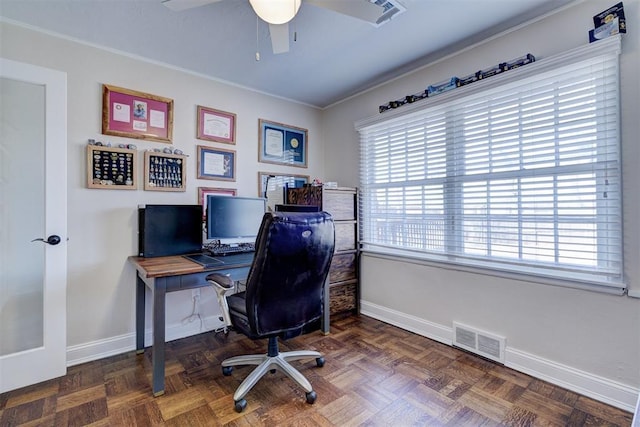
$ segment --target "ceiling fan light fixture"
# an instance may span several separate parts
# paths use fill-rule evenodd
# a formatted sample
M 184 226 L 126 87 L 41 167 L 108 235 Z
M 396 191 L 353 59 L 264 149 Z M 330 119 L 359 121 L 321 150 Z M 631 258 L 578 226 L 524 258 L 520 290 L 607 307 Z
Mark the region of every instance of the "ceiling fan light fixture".
M 255 12 L 261 19 L 270 24 L 280 25 L 288 22 L 296 16 L 301 4 L 301 0 L 249 0 L 250 3 Z

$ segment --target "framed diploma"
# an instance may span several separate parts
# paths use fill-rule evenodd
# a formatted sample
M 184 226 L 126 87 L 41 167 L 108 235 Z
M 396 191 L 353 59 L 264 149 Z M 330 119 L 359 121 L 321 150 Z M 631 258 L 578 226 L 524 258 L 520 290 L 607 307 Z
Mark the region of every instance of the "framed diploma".
M 293 166 L 307 168 L 307 137 L 308 131 L 305 129 L 259 119 L 259 162 L 267 163 L 282 164 Z
M 236 151 L 220 149 L 197 145 L 197 159 L 198 179 L 204 179 L 230 181 L 236 181 Z
M 158 141 L 169 143 L 172 141 L 173 117 L 173 100 L 168 98 L 113 86 L 103 85 L 102 134 Z
M 197 133 L 196 137 L 199 139 L 230 144 L 235 144 L 236 122 L 236 114 L 218 110 L 202 106 L 197 106 Z

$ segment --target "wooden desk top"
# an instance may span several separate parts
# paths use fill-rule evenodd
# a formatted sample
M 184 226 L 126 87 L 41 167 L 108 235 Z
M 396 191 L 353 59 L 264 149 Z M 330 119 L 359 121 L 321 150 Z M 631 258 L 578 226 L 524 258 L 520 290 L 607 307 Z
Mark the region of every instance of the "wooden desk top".
M 151 278 L 172 276 L 212 271 L 250 266 L 251 262 L 244 261 L 240 263 L 231 262 L 214 267 L 207 268 L 180 255 L 170 256 L 147 258 L 136 256 L 129 256 L 128 260 L 139 272 L 143 276 L 147 278 Z M 233 258 L 229 257 L 226 259 L 232 260 Z

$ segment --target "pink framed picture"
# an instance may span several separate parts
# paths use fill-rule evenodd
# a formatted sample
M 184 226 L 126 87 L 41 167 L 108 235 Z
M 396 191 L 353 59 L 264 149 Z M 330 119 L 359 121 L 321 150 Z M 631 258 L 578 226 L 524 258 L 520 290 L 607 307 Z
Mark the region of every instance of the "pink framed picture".
M 158 141 L 171 143 L 172 139 L 173 119 L 173 100 L 168 98 L 127 89 L 103 84 L 102 134 L 132 138 Z
M 207 198 L 208 195 L 213 195 L 236 196 L 237 194 L 237 190 L 232 188 L 224 188 L 202 187 L 198 187 L 198 199 L 203 209 L 204 218 L 206 218 Z
M 197 139 L 212 141 L 230 144 L 235 144 L 236 122 L 236 114 L 202 106 L 197 106 Z

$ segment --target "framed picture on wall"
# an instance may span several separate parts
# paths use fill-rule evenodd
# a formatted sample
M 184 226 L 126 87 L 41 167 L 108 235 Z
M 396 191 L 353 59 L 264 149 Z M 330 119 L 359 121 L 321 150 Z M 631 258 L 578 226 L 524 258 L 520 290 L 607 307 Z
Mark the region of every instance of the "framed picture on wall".
M 203 214 L 206 219 L 207 196 L 211 195 L 236 196 L 238 190 L 230 188 L 224 188 L 202 187 L 198 187 L 198 199 L 199 203 L 203 208 Z
M 132 149 L 109 147 L 93 145 L 87 145 L 87 187 L 95 189 L 117 189 L 134 190 L 138 187 L 136 177 L 137 173 L 137 151 Z
M 260 119 L 259 118 L 259 162 L 279 164 L 307 168 L 307 162 L 308 140 L 307 136 L 308 132 L 306 129 Z
M 197 178 L 202 179 L 206 179 L 228 181 L 236 181 L 236 151 L 221 149 L 198 145 L 197 148 L 197 165 L 198 173 Z
M 236 114 L 202 106 L 197 106 L 197 133 L 196 137 L 199 139 L 230 144 L 235 144 L 236 122 Z
M 168 98 L 109 85 L 103 85 L 102 134 L 157 141 L 170 143 L 172 139 L 173 123 L 173 100 Z
M 151 191 L 161 191 L 182 192 L 186 191 L 186 156 L 182 155 L 145 151 L 144 179 L 144 190 Z
M 267 199 L 267 206 L 269 211 L 275 211 L 275 204 L 283 204 L 285 199 L 285 193 L 287 188 L 296 188 L 301 187 L 305 184 L 309 183 L 309 175 L 286 174 L 267 172 L 258 172 L 258 182 L 259 196 Z

